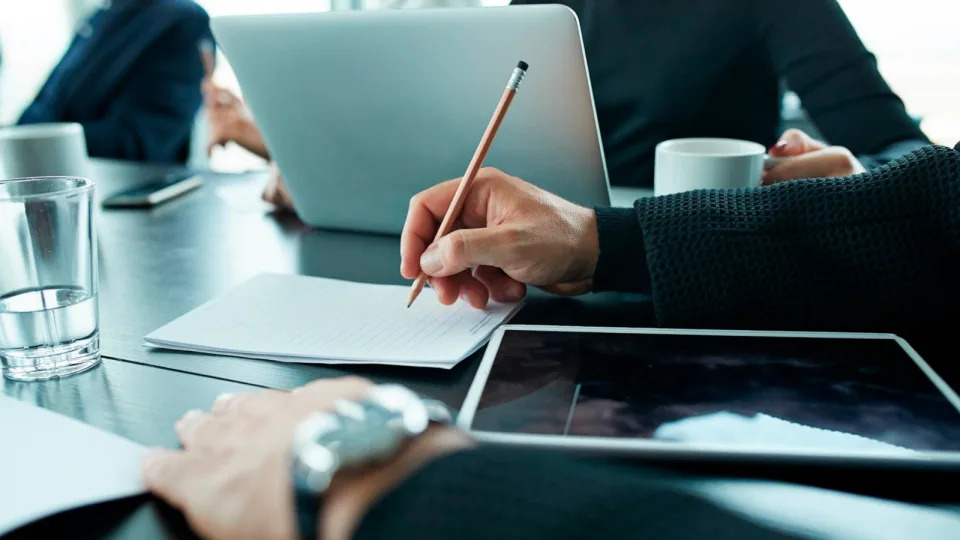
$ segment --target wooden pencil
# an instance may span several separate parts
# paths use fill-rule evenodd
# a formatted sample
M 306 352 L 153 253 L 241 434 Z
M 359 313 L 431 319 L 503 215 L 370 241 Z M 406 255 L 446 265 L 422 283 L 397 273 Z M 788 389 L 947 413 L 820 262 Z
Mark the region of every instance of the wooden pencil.
M 459 216 L 466 197 L 491 145 L 513 99 L 516 94 L 529 66 L 526 62 L 520 61 L 514 70 L 490 122 L 487 127 L 474 154 L 442 221 L 435 236 L 434 243 L 451 232 L 453 224 Z M 408 309 L 421 293 L 429 277 L 421 271 L 412 286 L 407 305 Z

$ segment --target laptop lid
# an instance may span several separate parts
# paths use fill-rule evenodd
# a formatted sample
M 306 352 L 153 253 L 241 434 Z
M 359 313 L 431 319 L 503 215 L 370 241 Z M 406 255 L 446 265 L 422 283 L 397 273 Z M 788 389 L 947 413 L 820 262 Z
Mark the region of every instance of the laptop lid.
M 566 7 L 551 5 L 484 8 L 368 11 L 221 17 L 213 20 L 213 30 L 232 65 L 270 151 L 284 175 L 299 215 L 308 224 L 319 227 L 394 234 L 401 232 L 410 197 L 434 184 L 463 175 L 516 63 L 524 59 L 531 68 L 484 162 L 583 205 L 609 204 L 609 189 L 577 16 Z

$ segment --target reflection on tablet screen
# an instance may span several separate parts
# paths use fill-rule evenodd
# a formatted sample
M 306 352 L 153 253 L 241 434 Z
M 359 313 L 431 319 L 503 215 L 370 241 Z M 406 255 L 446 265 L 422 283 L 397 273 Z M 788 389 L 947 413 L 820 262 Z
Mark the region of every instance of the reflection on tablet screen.
M 908 453 L 919 450 L 960 450 L 960 414 L 894 339 L 798 338 L 508 331 L 504 335 L 471 427 L 479 431 L 559 435 L 640 438 L 767 449 L 782 448 Z

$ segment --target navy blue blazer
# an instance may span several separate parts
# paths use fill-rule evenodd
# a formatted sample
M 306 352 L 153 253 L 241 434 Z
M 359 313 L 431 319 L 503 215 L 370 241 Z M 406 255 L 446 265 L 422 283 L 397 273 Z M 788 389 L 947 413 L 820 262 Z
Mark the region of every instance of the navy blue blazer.
M 81 27 L 67 51 L 29 107 L 22 114 L 19 123 L 62 122 L 77 122 L 83 125 L 90 156 L 97 157 L 157 162 L 186 162 L 195 115 L 202 103 L 201 84 L 204 73 L 199 47 L 202 40 L 211 39 L 208 14 L 191 0 L 114 0 L 111 7 L 98 11 Z

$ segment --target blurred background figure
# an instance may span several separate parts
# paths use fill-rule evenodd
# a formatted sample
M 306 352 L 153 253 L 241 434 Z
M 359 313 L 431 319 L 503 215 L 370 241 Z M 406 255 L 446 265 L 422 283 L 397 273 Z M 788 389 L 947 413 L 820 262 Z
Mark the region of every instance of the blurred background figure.
M 207 12 L 191 0 L 113 0 L 102 3 L 92 15 L 81 23 L 69 47 L 32 102 L 23 112 L 17 123 L 76 122 L 83 124 L 88 151 L 92 157 L 171 163 L 187 161 L 195 116 L 202 102 L 200 87 L 204 72 L 198 49 L 200 43 L 211 39 Z

